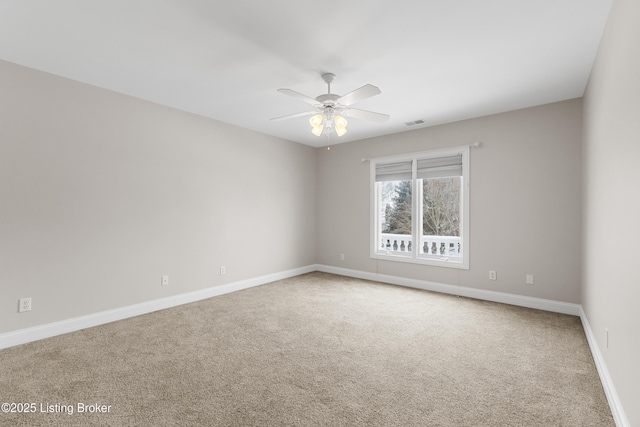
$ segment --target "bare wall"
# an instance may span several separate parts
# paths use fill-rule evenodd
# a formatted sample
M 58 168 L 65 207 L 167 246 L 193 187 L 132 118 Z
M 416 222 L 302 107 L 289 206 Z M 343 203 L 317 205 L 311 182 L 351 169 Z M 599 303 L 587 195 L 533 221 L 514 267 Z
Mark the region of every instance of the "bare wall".
M 638 241 L 640 234 L 640 53 L 640 3 L 636 0 L 615 0 L 612 7 L 584 98 L 584 276 L 582 301 L 584 310 L 631 426 L 640 426 L 640 367 L 637 360 L 640 350 L 640 312 L 637 307 L 640 297 L 640 276 L 637 265 L 640 252 Z M 607 328 L 609 332 L 608 346 L 606 332 Z
M 316 260 L 316 153 L 315 149 L 5 62 L 0 62 L 0 333 L 37 325 L 313 264 Z M 33 297 L 33 311 L 17 314 L 18 298 Z M 169 275 L 170 286 L 161 286 L 161 275 Z M 226 266 L 226 276 L 219 275 L 221 265 Z
M 580 304 L 581 242 L 581 132 L 582 100 L 577 99 L 557 103 L 334 146 L 329 150 L 318 149 L 318 260 L 321 264 L 402 277 L 542 298 Z M 464 270 L 376 260 L 369 257 L 369 163 L 360 159 L 470 144 L 481 140 L 483 147 L 471 149 L 470 166 L 470 270 Z M 526 274 L 534 274 L 535 285 L 525 285 Z M 488 270 L 497 270 L 497 281 L 488 280 Z M 345 261 L 340 260 L 340 253 L 345 253 Z

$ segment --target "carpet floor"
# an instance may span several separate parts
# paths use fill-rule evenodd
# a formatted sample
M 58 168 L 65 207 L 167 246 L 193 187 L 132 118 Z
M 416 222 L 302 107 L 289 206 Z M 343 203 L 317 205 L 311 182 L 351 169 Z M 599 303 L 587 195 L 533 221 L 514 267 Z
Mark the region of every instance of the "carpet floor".
M 7 349 L 0 351 L 0 402 L 22 412 L 0 412 L 0 425 L 226 426 L 615 426 L 579 317 L 429 292 L 316 272 L 241 291 Z

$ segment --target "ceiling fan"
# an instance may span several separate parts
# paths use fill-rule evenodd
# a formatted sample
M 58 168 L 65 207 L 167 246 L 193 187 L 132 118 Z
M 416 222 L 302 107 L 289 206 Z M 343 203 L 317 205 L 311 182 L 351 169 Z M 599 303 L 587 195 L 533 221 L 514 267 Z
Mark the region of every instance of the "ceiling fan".
M 278 92 L 291 96 L 312 105 L 315 110 L 278 117 L 270 120 L 277 121 L 312 115 L 309 121 L 312 127 L 311 132 L 317 136 L 335 131 L 338 136 L 344 135 L 347 131 L 347 121 L 343 116 L 379 122 L 384 122 L 389 119 L 389 115 L 375 112 L 352 108 L 351 105 L 381 93 L 378 87 L 368 84 L 361 87 L 343 96 L 331 93 L 331 84 L 335 78 L 334 73 L 324 73 L 321 78 L 327 83 L 328 89 L 326 94 L 319 95 L 315 99 L 290 89 L 278 89 Z

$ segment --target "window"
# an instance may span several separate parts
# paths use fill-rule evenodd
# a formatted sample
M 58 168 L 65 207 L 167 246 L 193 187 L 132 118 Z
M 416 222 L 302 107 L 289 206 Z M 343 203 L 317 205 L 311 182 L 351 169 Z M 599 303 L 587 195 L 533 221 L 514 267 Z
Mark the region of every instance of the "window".
M 469 241 L 469 187 L 468 183 L 469 157 L 469 148 L 465 147 L 437 150 L 380 158 L 371 160 L 371 258 L 469 269 L 468 245 Z

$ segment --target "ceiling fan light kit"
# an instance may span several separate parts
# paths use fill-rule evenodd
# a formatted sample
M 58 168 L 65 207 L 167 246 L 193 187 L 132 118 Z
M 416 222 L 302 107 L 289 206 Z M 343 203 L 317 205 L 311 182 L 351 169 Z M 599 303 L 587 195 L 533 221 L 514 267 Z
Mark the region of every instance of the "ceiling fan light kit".
M 346 127 L 348 123 L 346 119 L 339 115 L 334 116 L 335 128 L 336 133 L 339 137 L 344 135 L 347 131 Z
M 334 131 L 340 137 L 347 133 L 347 127 L 348 123 L 344 116 L 380 122 L 388 121 L 389 115 L 351 108 L 349 106 L 382 92 L 375 86 L 368 84 L 343 96 L 331 94 L 331 84 L 335 77 L 334 73 L 324 73 L 322 77 L 328 87 L 327 93 L 312 98 L 290 89 L 281 89 L 277 91 L 303 101 L 315 107 L 315 111 L 299 113 L 272 119 L 277 121 L 314 114 L 309 120 L 312 134 L 320 137 L 323 133 L 328 134 Z

